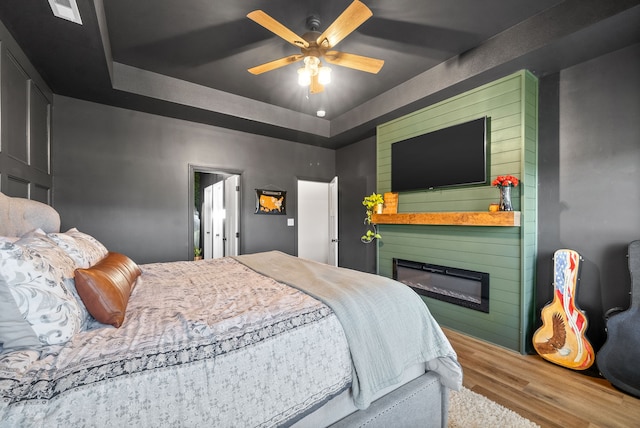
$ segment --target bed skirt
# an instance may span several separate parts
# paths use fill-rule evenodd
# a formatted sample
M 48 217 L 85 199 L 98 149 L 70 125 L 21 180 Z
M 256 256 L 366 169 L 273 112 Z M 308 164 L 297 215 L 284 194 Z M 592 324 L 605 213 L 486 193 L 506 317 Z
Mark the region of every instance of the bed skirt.
M 408 382 L 374 401 L 367 409 L 349 412 L 345 412 L 341 402 L 346 397 L 338 396 L 293 425 L 294 428 L 302 428 L 328 426 L 335 428 L 347 428 L 364 427 L 368 428 L 399 427 L 447 428 L 448 419 L 449 389 L 441 383 L 439 375 L 433 372 L 428 372 Z
M 428 372 L 423 375 L 373 402 L 369 408 L 354 413 L 330 426 L 334 428 L 361 427 L 373 428 L 382 427 L 411 427 L 434 428 L 446 428 L 448 420 L 448 405 L 449 389 L 441 384 L 438 374 Z

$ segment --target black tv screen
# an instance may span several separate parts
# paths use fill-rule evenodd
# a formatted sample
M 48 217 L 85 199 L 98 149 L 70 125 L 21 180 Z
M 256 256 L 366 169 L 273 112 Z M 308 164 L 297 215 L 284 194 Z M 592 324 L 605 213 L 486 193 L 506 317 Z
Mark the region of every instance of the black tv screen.
M 486 116 L 478 119 L 400 141 L 392 144 L 391 149 L 392 154 L 391 165 L 391 186 L 393 192 L 429 189 L 443 187 L 477 184 L 485 184 L 487 180 L 486 139 Z

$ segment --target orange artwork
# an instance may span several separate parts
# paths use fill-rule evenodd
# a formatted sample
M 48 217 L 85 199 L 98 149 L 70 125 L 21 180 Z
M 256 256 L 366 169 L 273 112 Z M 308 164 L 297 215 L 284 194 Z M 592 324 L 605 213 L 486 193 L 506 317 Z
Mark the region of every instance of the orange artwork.
M 257 195 L 256 214 L 286 214 L 286 191 L 276 191 L 256 189 Z

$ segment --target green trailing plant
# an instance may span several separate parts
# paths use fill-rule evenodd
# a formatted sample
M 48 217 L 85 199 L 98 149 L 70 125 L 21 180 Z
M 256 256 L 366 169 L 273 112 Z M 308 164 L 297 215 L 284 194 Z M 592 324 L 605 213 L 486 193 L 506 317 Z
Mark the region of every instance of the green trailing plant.
M 361 241 L 364 243 L 369 243 L 373 241 L 375 239 L 381 239 L 381 234 L 377 233 L 377 229 L 375 225 L 371 226 L 373 230 L 370 229 L 366 231 L 366 234 L 361 237 Z
M 366 209 L 366 216 L 364 220 L 364 224 L 368 226 L 366 233 L 360 238 L 363 243 L 369 243 L 376 239 L 381 239 L 381 235 L 377 232 L 377 228 L 375 224 L 372 224 L 372 215 L 377 206 L 384 203 L 384 199 L 382 195 L 374 192 L 370 195 L 364 197 L 362 203 Z

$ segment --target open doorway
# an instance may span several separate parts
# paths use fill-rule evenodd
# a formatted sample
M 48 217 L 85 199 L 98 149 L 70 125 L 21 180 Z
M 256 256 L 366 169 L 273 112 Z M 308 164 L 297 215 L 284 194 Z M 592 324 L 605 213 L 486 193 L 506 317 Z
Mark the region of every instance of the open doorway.
M 298 179 L 298 207 L 298 231 L 297 246 L 298 256 L 338 267 L 338 177 L 334 177 L 330 183 L 304 180 Z
M 189 237 L 191 251 L 188 260 L 201 257 L 208 259 L 240 254 L 240 174 L 234 171 L 228 171 L 210 167 L 190 165 L 189 170 L 190 183 L 189 218 Z

